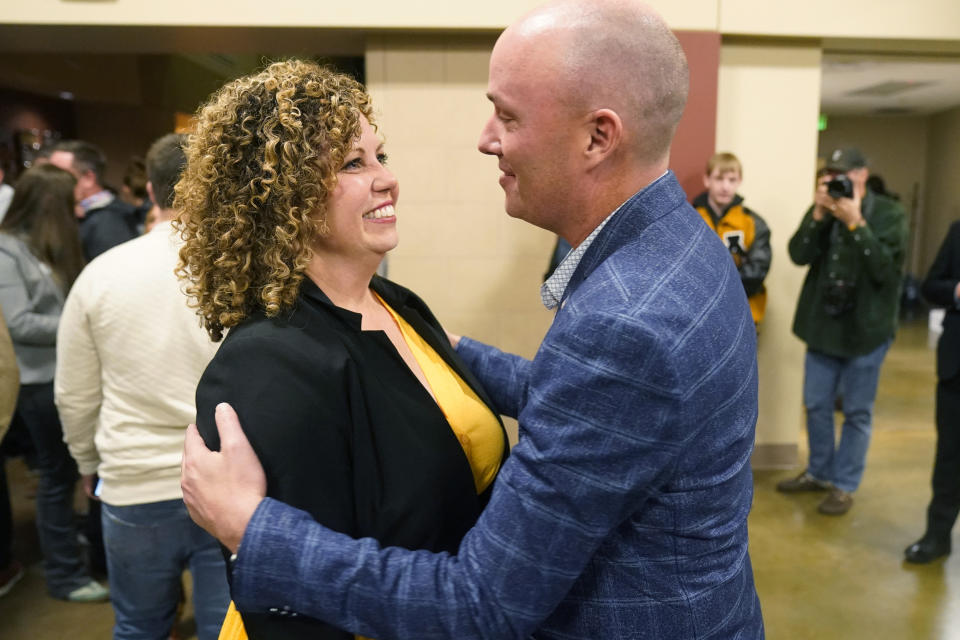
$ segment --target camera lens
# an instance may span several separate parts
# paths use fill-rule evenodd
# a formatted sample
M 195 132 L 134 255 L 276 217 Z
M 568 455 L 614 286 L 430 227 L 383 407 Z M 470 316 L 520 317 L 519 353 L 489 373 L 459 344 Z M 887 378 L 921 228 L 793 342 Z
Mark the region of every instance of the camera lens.
M 828 195 L 834 199 L 845 198 L 853 198 L 853 185 L 850 179 L 845 175 L 841 174 L 834 177 L 826 183 L 827 191 Z

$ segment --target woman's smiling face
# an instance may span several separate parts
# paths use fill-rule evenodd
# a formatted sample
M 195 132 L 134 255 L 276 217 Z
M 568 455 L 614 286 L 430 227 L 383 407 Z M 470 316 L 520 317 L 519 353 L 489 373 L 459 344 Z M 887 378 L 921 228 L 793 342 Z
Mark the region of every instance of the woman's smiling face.
M 336 254 L 348 257 L 367 257 L 372 253 L 382 255 L 396 246 L 398 241 L 395 207 L 399 194 L 398 180 L 387 167 L 382 141 L 367 119 L 361 116 L 360 135 L 337 174 L 338 183 L 328 201 L 325 216 L 329 232 L 318 238 L 315 244 L 315 251 L 320 254 Z

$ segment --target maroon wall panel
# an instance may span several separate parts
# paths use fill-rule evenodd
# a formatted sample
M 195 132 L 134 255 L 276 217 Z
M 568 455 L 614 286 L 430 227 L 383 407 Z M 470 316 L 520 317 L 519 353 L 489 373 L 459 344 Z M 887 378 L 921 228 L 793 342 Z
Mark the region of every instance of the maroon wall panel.
M 702 178 L 707 160 L 715 152 L 715 144 L 719 59 L 721 39 L 718 32 L 700 32 L 680 31 L 676 34 L 686 54 L 690 70 L 690 92 L 685 112 L 680 122 L 672 147 L 670 166 L 691 200 L 703 189 Z

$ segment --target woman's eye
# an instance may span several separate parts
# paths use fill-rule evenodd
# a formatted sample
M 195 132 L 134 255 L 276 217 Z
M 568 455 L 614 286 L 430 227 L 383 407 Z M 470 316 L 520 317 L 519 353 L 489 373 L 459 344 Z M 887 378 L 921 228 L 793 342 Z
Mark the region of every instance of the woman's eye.
M 360 158 L 356 158 L 346 162 L 343 167 L 342 170 L 358 169 L 362 166 L 362 162 Z
M 379 153 L 378 152 L 377 157 L 378 162 L 382 165 L 386 165 L 388 162 L 388 155 L 385 153 Z

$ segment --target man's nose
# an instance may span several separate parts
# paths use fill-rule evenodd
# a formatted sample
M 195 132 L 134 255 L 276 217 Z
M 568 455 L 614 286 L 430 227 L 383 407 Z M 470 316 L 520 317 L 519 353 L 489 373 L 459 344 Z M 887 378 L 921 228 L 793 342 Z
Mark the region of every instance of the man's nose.
M 493 115 L 486 123 L 481 132 L 478 144 L 478 148 L 481 153 L 498 156 L 501 155 L 501 149 L 499 137 L 497 130 L 497 124 Z

